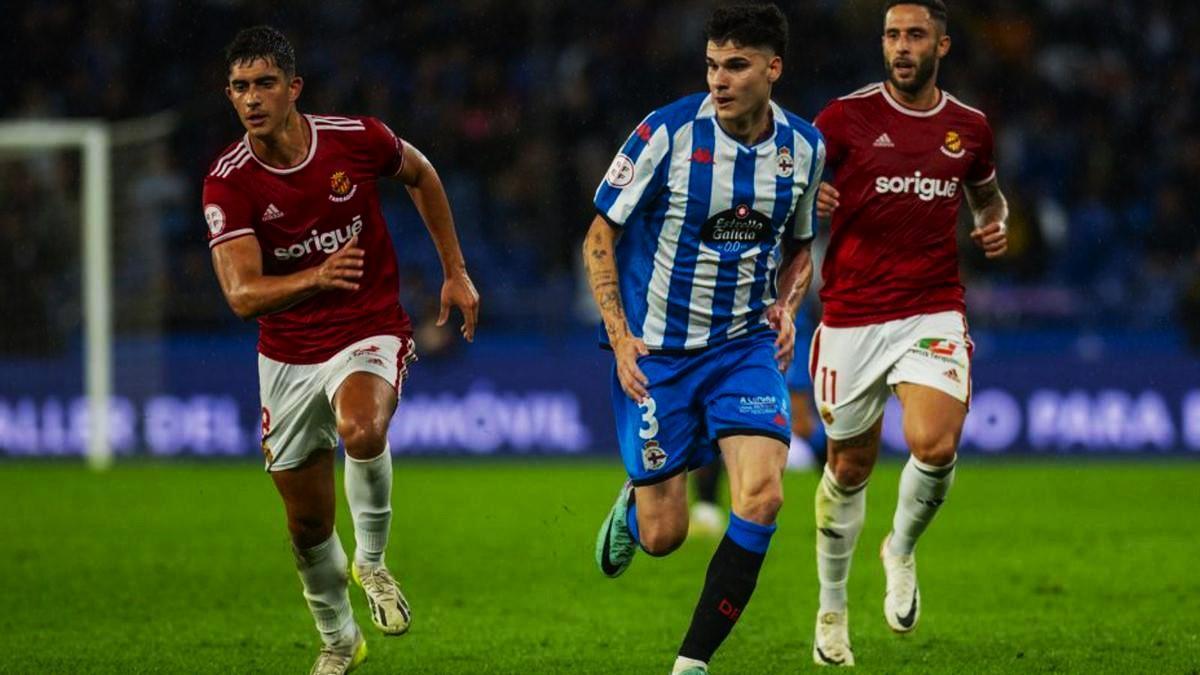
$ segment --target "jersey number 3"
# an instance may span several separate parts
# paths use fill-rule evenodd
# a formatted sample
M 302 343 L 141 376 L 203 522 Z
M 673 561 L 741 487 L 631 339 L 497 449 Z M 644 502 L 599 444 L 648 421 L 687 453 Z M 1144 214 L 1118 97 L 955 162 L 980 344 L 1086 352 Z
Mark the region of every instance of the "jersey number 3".
M 647 426 L 639 429 L 639 436 L 643 439 L 651 439 L 655 437 L 659 429 L 659 424 L 655 416 L 657 406 L 655 400 L 651 397 L 646 397 L 638 406 L 646 410 L 640 418 Z

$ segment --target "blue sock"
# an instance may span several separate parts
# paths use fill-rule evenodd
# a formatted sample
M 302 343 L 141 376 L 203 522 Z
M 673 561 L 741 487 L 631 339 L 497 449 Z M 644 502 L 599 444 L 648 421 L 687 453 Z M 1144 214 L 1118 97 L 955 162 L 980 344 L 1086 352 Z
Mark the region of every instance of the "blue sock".
M 627 529 L 631 535 L 635 543 L 640 547 L 641 545 L 637 518 L 636 503 L 629 506 L 627 512 Z
M 777 529 L 776 525 L 763 525 L 742 519 L 731 511 L 729 523 L 726 535 L 735 543 L 747 550 L 761 555 L 765 554 L 772 536 Z

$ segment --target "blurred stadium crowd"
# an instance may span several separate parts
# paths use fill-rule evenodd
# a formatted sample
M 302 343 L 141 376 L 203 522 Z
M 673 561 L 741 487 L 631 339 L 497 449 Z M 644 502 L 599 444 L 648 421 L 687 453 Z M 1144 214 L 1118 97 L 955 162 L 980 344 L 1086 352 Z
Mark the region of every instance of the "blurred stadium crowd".
M 222 49 L 239 27 L 270 22 L 292 37 L 305 85 L 301 111 L 377 115 L 430 156 L 447 184 L 469 263 L 485 298 L 484 313 L 490 326 L 560 332 L 591 322 L 575 248 L 591 216 L 591 195 L 618 145 L 649 109 L 704 87 L 702 31 L 710 3 L 648 0 L 565 3 L 542 0 L 386 1 L 307 3 L 180 0 L 49 0 L 10 6 L 0 53 L 7 75 L 0 79 L 0 118 L 91 117 L 120 120 L 174 110 L 180 126 L 165 142 L 117 149 L 116 213 L 118 321 L 126 329 L 210 330 L 237 325 L 218 292 L 204 242 L 198 192 L 209 161 L 242 132 L 223 95 Z M 1200 236 L 1188 196 L 1200 194 L 1200 78 L 1200 5 L 1180 0 L 983 0 L 950 4 L 953 48 L 941 74 L 945 88 L 988 113 L 996 133 L 1001 183 L 1012 205 L 1010 258 L 995 265 L 970 252 L 963 259 L 975 327 L 1113 327 L 1200 332 Z M 0 286 L 18 314 L 46 320 L 5 334 L 0 351 L 53 345 L 75 320 L 78 277 L 75 232 L 56 223 L 76 224 L 77 162 L 0 160 L 0 251 Z M 783 4 L 792 21 L 792 42 L 776 100 L 809 119 L 830 99 L 882 77 L 879 2 L 824 0 Z M 402 189 L 391 189 L 386 203 L 411 300 L 432 295 L 441 279 L 435 255 Z

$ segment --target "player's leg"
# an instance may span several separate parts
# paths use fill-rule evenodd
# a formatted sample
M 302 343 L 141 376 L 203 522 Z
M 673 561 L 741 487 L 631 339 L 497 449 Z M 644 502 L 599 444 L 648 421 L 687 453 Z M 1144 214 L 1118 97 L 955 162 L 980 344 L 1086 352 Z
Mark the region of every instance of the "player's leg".
M 322 390 L 319 366 L 284 364 L 259 355 L 260 392 L 262 403 L 262 447 L 268 471 L 284 503 L 295 559 L 305 598 L 324 643 L 317 664 L 324 672 L 344 672 L 366 658 L 366 644 L 351 614 L 347 585 L 347 559 L 334 527 L 334 494 L 333 447 L 337 444 L 333 414 Z
M 726 527 L 725 517 L 717 501 L 718 488 L 722 471 L 722 462 L 714 461 L 691 472 L 696 492 L 696 498 L 690 510 L 689 534 L 699 534 L 709 536 L 719 536 Z
M 397 375 L 403 367 L 403 355 L 410 350 L 406 340 L 390 336 L 381 336 L 356 343 L 331 360 L 338 368 L 333 375 L 331 400 L 336 420 L 337 431 L 345 446 L 344 486 L 353 521 L 356 541 L 352 578 L 364 589 L 375 625 L 386 634 L 401 634 L 408 629 L 411 617 L 408 603 L 384 562 L 392 514 L 391 502 L 393 474 L 392 459 L 386 433 L 398 402 Z
M 728 528 L 710 561 L 702 590 L 688 630 L 680 648 L 674 671 L 681 672 L 691 667 L 706 668 L 714 653 L 731 631 L 751 598 L 771 539 L 776 528 L 775 521 L 783 502 L 782 475 L 787 459 L 787 447 L 778 436 L 740 435 L 721 438 L 720 447 L 728 470 L 732 506 Z
M 333 449 L 327 448 L 312 452 L 304 462 L 295 467 L 270 472 L 274 483 L 283 500 L 303 592 L 324 644 L 318 665 L 341 666 L 342 673 L 367 657 L 365 641 L 353 619 L 347 589 L 347 558 L 334 528 L 334 492 Z
M 729 477 L 731 508 L 726 532 L 711 559 L 689 629 L 681 645 L 674 670 L 681 673 L 692 667 L 703 671 L 744 610 L 756 586 L 759 573 L 775 528 L 775 520 L 782 503 L 782 474 L 786 465 L 790 417 L 789 401 L 785 381 L 774 360 L 774 334 L 763 334 L 723 344 L 705 353 L 704 376 L 698 390 L 703 399 L 707 439 L 720 447 Z
M 868 480 L 879 453 L 883 409 L 890 393 L 885 381 L 885 373 L 895 357 L 887 352 L 882 326 L 836 329 L 820 326 L 814 336 L 811 359 L 814 397 L 824 423 L 827 436 L 827 459 L 815 496 L 816 544 L 817 567 L 820 590 L 813 651 L 814 662 L 820 665 L 853 665 L 854 659 L 848 633 L 847 585 L 854 551 L 864 522 Z
M 651 355 L 639 359 L 639 365 L 649 380 L 649 396 L 639 403 L 629 399 L 622 390 L 614 368 L 611 382 L 614 413 L 622 458 L 629 479 L 621 489 L 597 535 L 595 552 L 597 564 L 606 576 L 617 577 L 627 569 L 638 547 L 655 556 L 666 555 L 678 548 L 686 538 L 688 526 L 687 470 L 710 462 L 716 455 L 710 443 L 698 443 L 699 422 L 692 413 L 691 404 L 694 388 L 689 382 L 695 369 L 694 357 Z
M 918 539 L 940 510 L 954 480 L 956 451 L 967 412 L 970 393 L 970 359 L 972 347 L 963 316 L 955 311 L 914 317 L 904 321 L 894 338 L 906 351 L 888 376 L 888 383 L 894 386 L 903 410 L 903 430 L 911 455 L 902 471 L 893 528 L 880 547 L 887 584 L 884 605 L 885 618 L 893 631 L 906 632 L 915 628 L 920 616 L 921 606 L 914 551 Z

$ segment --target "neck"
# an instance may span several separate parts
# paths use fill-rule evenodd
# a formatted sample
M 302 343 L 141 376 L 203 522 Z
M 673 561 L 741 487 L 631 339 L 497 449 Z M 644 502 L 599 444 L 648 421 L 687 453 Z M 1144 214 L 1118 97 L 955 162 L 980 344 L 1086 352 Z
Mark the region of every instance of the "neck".
M 725 121 L 718 118 L 717 122 L 726 133 L 745 145 L 753 145 L 764 139 L 770 133 L 772 117 L 769 101 L 764 101 L 762 105 L 737 118 Z
M 929 110 L 939 103 L 941 94 L 936 85 L 936 78 L 931 77 L 916 93 L 909 93 L 899 89 L 889 80 L 885 81 L 888 92 L 896 101 L 907 107 L 917 110 Z
M 270 165 L 280 169 L 290 168 L 299 164 L 307 157 L 311 141 L 311 132 L 308 125 L 294 107 L 281 126 L 265 137 L 250 136 L 251 146 L 258 158 Z

